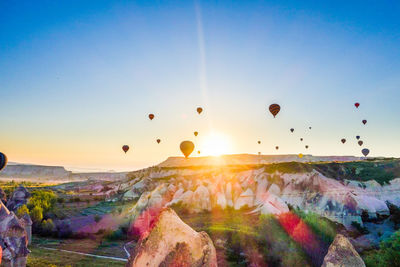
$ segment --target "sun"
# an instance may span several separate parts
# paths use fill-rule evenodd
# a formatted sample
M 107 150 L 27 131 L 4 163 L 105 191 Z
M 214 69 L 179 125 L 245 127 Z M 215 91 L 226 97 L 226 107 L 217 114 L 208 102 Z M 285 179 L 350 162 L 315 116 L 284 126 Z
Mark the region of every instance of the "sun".
M 203 155 L 218 156 L 229 153 L 230 147 L 229 138 L 225 135 L 221 133 L 215 132 L 213 132 L 206 136 L 205 136 L 201 145 L 202 153 Z

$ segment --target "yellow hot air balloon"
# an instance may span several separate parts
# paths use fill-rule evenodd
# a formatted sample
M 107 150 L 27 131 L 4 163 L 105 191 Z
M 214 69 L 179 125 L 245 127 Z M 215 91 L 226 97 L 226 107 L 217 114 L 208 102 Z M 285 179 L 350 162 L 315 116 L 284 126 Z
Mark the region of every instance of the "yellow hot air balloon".
M 299 158 L 303 158 L 303 154 L 301 153 L 299 154 L 298 155 Z
M 188 158 L 189 156 L 193 151 L 195 147 L 193 142 L 189 141 L 183 141 L 182 143 L 181 141 L 180 148 L 181 152 L 184 154 L 185 158 Z

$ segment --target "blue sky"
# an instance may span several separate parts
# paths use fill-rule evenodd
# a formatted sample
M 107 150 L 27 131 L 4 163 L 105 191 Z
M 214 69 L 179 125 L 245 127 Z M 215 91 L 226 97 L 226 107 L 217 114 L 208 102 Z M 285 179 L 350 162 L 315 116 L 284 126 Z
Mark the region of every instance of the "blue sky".
M 400 111 L 398 105 L 400 92 L 400 2 L 393 1 L 255 1 L 93 1 L 1 1 L 0 7 L 0 149 L 13 161 L 105 169 L 133 169 L 155 164 L 172 155 L 179 155 L 179 142 L 186 139 L 195 140 L 199 150 L 214 133 L 228 140 L 225 153 L 310 153 L 318 155 L 360 155 L 361 148 L 356 143 L 355 136 L 360 135 L 373 156 L 399 156 Z M 268 105 L 275 102 L 283 107 L 275 120 L 267 111 Z M 128 144 L 133 148 L 126 156 L 120 152 L 122 144 Z M 205 111 L 200 117 L 195 112 L 196 106 L 203 106 Z M 310 149 L 306 151 L 299 137 L 304 137 Z M 156 119 L 150 122 L 147 113 L 156 113 Z M 200 133 L 197 141 L 191 133 L 196 130 Z M 362 103 L 357 111 L 353 105 L 356 101 Z M 339 142 L 344 136 L 348 141 L 344 146 Z M 154 142 L 157 138 L 163 139 L 159 146 Z M 363 118 L 368 120 L 366 127 L 361 124 Z M 279 152 L 274 151 L 275 144 L 280 146 Z M 295 134 L 288 132 L 293 126 Z

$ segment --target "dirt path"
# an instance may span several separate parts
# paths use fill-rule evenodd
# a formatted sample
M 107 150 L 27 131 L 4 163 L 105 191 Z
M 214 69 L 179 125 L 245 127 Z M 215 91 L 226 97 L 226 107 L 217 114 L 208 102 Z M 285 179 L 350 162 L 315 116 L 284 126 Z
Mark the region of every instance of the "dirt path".
M 76 254 L 93 257 L 107 259 L 119 261 L 125 262 L 129 261 L 127 259 L 115 257 L 104 256 L 92 254 L 89 254 L 80 252 L 72 251 L 61 249 L 50 248 L 39 246 L 39 248 L 46 249 L 46 250 L 59 251 Z

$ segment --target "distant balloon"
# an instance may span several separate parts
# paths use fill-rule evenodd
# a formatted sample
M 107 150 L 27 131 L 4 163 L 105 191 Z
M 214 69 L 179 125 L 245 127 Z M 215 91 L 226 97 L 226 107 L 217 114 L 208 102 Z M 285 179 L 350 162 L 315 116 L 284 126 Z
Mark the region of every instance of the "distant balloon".
M 261 152 L 258 152 L 258 155 L 261 155 Z
M 357 108 L 361 105 L 357 102 L 354 104 L 356 108 Z
M 360 138 L 360 136 L 356 136 L 356 139 L 359 140 Z
M 4 169 L 7 164 L 7 159 L 6 155 L 0 152 L 0 172 L 3 168 Z
M 344 138 L 340 140 L 342 141 L 341 142 L 344 144 L 346 141 L 346 139 Z
M 198 154 L 202 153 L 199 151 L 201 150 L 197 151 Z
M 363 145 L 363 141 L 359 140 L 361 141 L 358 141 L 359 146 L 362 146 Z
M 297 157 L 302 158 L 303 156 L 303 154 L 301 153 L 297 155 L 299 156 Z
M 269 110 L 274 117 L 275 118 L 277 114 L 278 114 L 280 110 L 280 106 L 277 104 L 272 104 L 269 106 Z
M 309 147 L 310 146 L 306 145 L 305 148 L 308 149 Z
M 193 151 L 195 147 L 193 143 L 194 142 L 188 141 L 183 141 L 182 143 L 181 141 L 180 148 L 181 152 L 184 154 L 185 158 L 188 158 L 189 156 Z
M 155 114 L 149 114 L 148 116 L 150 120 L 153 120 L 155 116 L 153 115 Z
M 259 144 L 261 144 L 261 141 L 256 142 Z
M 312 128 L 310 125 L 309 129 L 311 130 Z
M 364 119 L 363 121 L 362 119 L 362 123 L 365 125 L 367 122 L 368 121 Z
M 198 134 L 197 130 L 196 132 L 195 130 L 194 135 L 197 136 Z
M 156 140 L 158 144 L 162 141 L 159 139 Z
M 303 138 L 300 138 L 300 141 L 303 141 Z
M 277 151 L 279 148 L 279 146 L 274 147 L 276 148 Z
M 362 148 L 362 153 L 366 158 L 369 153 L 370 152 L 369 149 L 365 148 L 363 150 Z
M 122 145 L 122 149 L 126 154 L 129 149 L 129 146 L 128 145 L 124 145 L 123 147 Z
M 293 133 L 294 132 L 294 128 L 292 128 L 289 130 Z
M 201 107 L 198 107 L 197 110 L 198 114 L 201 114 L 203 110 Z

